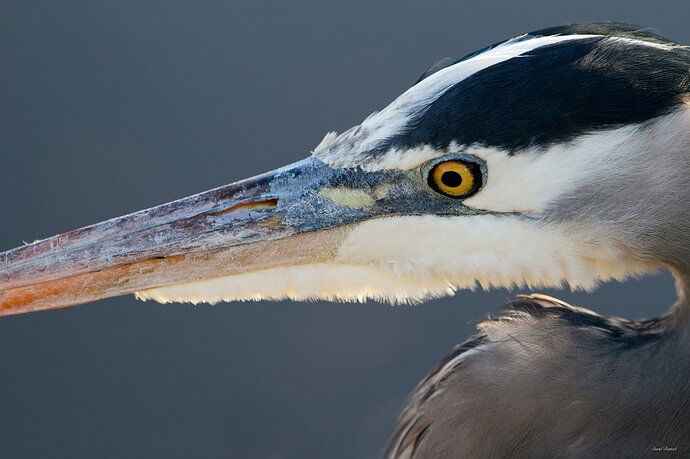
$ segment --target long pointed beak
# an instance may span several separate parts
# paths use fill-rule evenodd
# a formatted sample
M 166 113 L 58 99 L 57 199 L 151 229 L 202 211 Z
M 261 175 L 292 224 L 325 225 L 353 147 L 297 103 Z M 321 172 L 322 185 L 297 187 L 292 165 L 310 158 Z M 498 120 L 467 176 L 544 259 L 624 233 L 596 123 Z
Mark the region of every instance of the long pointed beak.
M 402 197 L 415 187 L 409 187 L 410 175 L 402 172 L 371 173 L 352 170 L 331 169 L 315 158 L 310 158 L 281 169 L 176 201 L 59 235 L 8 251 L 0 254 L 0 316 L 75 305 L 152 288 L 295 264 L 326 261 L 333 257 L 350 224 L 377 216 L 395 214 L 399 208 L 397 196 Z

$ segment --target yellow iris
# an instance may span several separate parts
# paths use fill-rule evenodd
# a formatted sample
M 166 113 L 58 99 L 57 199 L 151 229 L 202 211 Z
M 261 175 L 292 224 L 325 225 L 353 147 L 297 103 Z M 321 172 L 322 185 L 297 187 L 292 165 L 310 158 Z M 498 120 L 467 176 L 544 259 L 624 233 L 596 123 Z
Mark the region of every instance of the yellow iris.
M 463 162 L 451 160 L 437 164 L 431 171 L 431 181 L 438 191 L 452 197 L 462 197 L 474 191 L 475 185 L 475 178 L 472 170 Z

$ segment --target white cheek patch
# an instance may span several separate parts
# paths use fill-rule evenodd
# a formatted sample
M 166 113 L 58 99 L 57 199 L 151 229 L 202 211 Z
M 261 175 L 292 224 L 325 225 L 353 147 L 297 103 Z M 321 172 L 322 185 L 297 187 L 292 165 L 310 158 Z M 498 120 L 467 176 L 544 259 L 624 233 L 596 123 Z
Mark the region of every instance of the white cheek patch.
M 599 282 L 611 279 L 622 279 L 652 271 L 654 267 L 641 263 L 613 250 L 587 245 L 568 238 L 561 229 L 511 216 L 442 217 L 436 216 L 382 218 L 357 224 L 346 237 L 332 262 L 278 268 L 147 290 L 136 294 L 138 298 L 167 302 L 216 303 L 221 301 L 272 300 L 290 299 L 297 300 L 361 301 L 373 299 L 398 303 L 419 302 L 430 298 L 451 295 L 458 288 L 531 286 L 560 287 L 567 282 L 571 287 L 592 288 Z
M 611 175 L 623 160 L 626 164 L 631 161 L 630 152 L 635 149 L 627 146 L 639 130 L 637 125 L 585 135 L 572 142 L 534 151 L 523 151 L 511 156 L 507 151 L 487 148 L 468 148 L 463 151 L 476 155 L 487 162 L 488 176 L 481 191 L 463 202 L 470 207 L 498 212 L 538 213 L 546 209 L 547 205 L 561 196 L 574 190 L 583 184 L 602 174 Z
M 596 188 L 601 190 L 606 183 L 628 175 L 636 175 L 641 170 L 658 176 L 654 181 L 662 183 L 675 173 L 673 161 L 673 156 L 658 153 L 667 149 L 687 150 L 687 128 L 690 124 L 690 108 L 684 106 L 651 122 L 627 126 L 583 135 L 573 141 L 543 149 L 522 151 L 511 156 L 505 151 L 487 148 L 477 148 L 471 147 L 458 150 L 476 155 L 486 161 L 488 176 L 482 189 L 463 203 L 471 207 L 496 212 L 514 212 L 526 214 L 537 214 L 548 209 L 549 205 L 566 195 L 584 187 L 590 187 L 588 196 L 596 196 Z M 655 168 L 645 168 L 646 164 L 656 164 Z

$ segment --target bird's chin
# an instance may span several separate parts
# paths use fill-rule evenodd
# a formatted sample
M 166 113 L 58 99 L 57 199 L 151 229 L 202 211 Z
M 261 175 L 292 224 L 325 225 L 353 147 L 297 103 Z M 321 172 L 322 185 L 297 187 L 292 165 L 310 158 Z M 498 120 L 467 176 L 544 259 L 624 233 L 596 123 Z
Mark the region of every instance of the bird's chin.
M 415 303 L 452 294 L 459 289 L 507 287 L 564 287 L 591 289 L 601 282 L 613 279 L 623 279 L 653 271 L 655 267 L 631 260 L 618 252 L 589 248 L 560 233 L 557 229 L 525 219 L 502 215 L 477 215 L 456 217 L 424 216 L 386 217 L 301 236 L 304 240 L 274 241 L 258 252 L 271 247 L 269 256 L 262 256 L 254 249 L 243 256 L 242 265 L 258 256 L 266 260 L 240 272 L 136 292 L 138 299 L 163 302 L 216 303 L 224 301 L 278 300 L 319 300 L 356 302 L 370 299 L 394 303 Z M 271 266 L 265 261 L 283 259 L 282 263 Z
M 369 299 L 393 303 L 415 303 L 434 297 L 450 295 L 455 292 L 446 279 L 421 279 L 410 276 L 401 276 L 376 266 L 336 263 L 317 263 L 267 269 L 194 282 L 145 290 L 136 293 L 137 299 L 163 302 L 212 303 L 238 301 L 281 300 L 287 299 L 301 301 L 320 300 L 346 302 L 363 302 Z

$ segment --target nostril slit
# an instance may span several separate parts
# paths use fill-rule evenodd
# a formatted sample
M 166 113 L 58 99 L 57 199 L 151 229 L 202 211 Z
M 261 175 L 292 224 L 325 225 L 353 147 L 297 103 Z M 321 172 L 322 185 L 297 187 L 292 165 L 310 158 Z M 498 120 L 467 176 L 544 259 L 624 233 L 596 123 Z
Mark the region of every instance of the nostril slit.
M 278 203 L 278 199 L 274 198 L 265 200 L 248 202 L 237 204 L 221 211 L 212 214 L 216 216 L 221 216 L 229 214 L 234 212 L 241 211 L 249 211 L 262 210 L 273 209 L 277 207 Z

